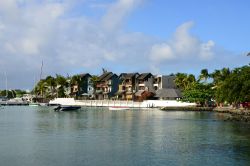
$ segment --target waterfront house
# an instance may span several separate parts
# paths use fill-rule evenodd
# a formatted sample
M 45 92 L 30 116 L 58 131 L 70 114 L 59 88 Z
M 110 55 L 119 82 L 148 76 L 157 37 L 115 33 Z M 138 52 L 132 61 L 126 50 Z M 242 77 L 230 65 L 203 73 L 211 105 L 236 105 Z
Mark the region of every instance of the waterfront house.
M 154 76 L 150 73 L 144 73 L 140 74 L 137 78 L 137 88 L 138 90 L 142 90 L 147 91 L 154 92 L 153 84 L 154 78 Z
M 91 75 L 88 73 L 83 73 L 85 74 L 81 74 L 77 75 L 78 77 L 76 81 L 71 85 L 71 94 L 78 97 L 79 98 L 85 98 L 89 97 L 93 95 L 93 87 L 90 80 L 91 80 Z
M 116 94 L 118 99 L 125 100 L 134 100 L 134 95 L 137 89 L 136 82 L 137 84 L 137 77 L 140 75 L 137 73 L 121 73 L 119 77 L 119 88 L 117 93 Z
M 140 74 L 137 78 L 136 86 L 137 88 L 137 92 L 135 94 L 136 100 L 143 101 L 141 100 L 152 99 L 153 97 L 155 92 L 153 84 L 154 82 L 154 76 L 150 73 L 144 73 Z
M 175 76 L 168 76 L 162 75 L 158 75 L 154 77 L 154 84 L 155 94 L 155 98 L 162 100 L 175 100 L 181 98 L 182 96 L 181 92 L 177 87 L 174 81 L 175 80 Z
M 99 75 L 98 81 L 96 85 L 96 90 L 95 94 L 96 98 L 101 100 L 104 99 L 109 99 L 115 96 L 115 93 L 118 91 L 119 79 L 117 75 L 111 72 L 104 72 L 100 77 Z
M 154 83 L 153 81 L 154 90 L 163 89 L 163 88 L 167 89 L 171 88 L 176 89 L 177 87 L 174 81 L 175 80 L 175 76 L 169 75 L 157 75 L 155 76 L 154 77 Z

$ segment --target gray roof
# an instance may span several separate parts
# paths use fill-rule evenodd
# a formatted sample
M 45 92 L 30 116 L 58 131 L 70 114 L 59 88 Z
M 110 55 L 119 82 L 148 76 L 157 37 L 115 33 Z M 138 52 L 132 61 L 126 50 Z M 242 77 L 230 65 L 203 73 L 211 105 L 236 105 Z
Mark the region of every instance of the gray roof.
M 122 78 L 126 79 L 130 79 L 135 76 L 139 74 L 137 73 L 121 73 L 119 77 Z
M 105 73 L 100 76 L 99 77 L 99 81 L 106 81 L 110 79 L 114 74 L 111 72 L 107 72 Z
M 88 73 L 82 73 L 84 74 L 79 74 L 79 76 L 83 77 L 81 78 L 86 77 L 90 77 L 92 76 Z
M 169 89 L 162 88 L 164 89 L 160 89 L 156 91 L 156 93 L 155 97 L 164 98 L 178 98 L 182 97 L 182 95 L 179 89 L 167 88 Z
M 143 73 L 139 75 L 137 79 L 142 79 L 142 80 L 148 77 L 151 77 L 153 75 L 150 73 Z
M 171 88 L 176 89 L 175 78 L 177 77 L 173 76 L 162 76 L 162 88 L 170 89 L 168 88 L 173 89 Z

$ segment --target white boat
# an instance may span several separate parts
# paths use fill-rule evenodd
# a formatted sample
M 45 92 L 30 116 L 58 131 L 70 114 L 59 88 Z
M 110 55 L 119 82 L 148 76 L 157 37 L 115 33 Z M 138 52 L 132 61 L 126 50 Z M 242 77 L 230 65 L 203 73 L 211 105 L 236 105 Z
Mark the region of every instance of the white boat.
M 48 106 L 48 103 L 39 103 L 40 106 Z
M 131 107 L 121 106 L 113 106 L 108 108 L 110 109 L 108 110 L 129 110 L 130 108 Z

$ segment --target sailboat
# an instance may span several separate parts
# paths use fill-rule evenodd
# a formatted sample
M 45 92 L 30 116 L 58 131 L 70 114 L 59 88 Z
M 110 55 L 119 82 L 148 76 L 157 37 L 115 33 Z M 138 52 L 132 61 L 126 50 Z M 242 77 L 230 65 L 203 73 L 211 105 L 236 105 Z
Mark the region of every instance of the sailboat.
M 5 79 L 6 93 L 5 95 L 1 100 L 0 104 L 3 105 L 26 105 L 29 103 L 26 101 L 22 99 L 24 98 L 17 98 L 17 97 L 9 99 L 8 96 L 9 96 L 8 93 L 9 92 L 8 89 L 8 87 L 7 74 L 5 71 Z M 13 97 L 15 96 L 12 90 L 9 91 L 12 92 L 12 97 Z
M 7 76 L 6 71 L 4 72 L 5 78 L 5 87 L 6 91 L 5 96 L 1 96 L 0 99 L 0 105 L 5 105 L 6 104 L 8 100 L 8 96 L 7 83 Z
M 41 106 L 41 104 L 41 103 L 36 102 L 32 102 L 32 99 L 31 102 L 30 101 L 29 106 Z M 43 61 L 42 61 L 40 73 L 40 79 L 41 81 L 42 73 L 43 65 Z M 42 105 L 45 105 L 44 102 Z

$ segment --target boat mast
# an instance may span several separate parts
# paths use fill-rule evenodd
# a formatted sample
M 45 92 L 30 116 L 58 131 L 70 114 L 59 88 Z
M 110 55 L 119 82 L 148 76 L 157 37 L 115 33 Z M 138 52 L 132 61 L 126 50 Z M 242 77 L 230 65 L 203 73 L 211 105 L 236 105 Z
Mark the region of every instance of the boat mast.
M 5 80 L 6 92 L 6 99 L 8 96 L 7 83 L 8 83 L 7 80 L 7 74 L 5 70 Z
M 40 72 L 40 78 L 39 83 L 41 81 L 43 72 L 43 60 L 42 60 Z M 42 99 L 43 97 L 43 91 L 42 93 Z M 36 97 L 37 99 L 37 95 L 36 93 Z M 41 95 L 41 94 L 40 93 L 40 95 Z
M 41 81 L 42 77 L 43 64 L 43 59 L 42 61 L 40 73 L 40 80 L 38 81 Z

